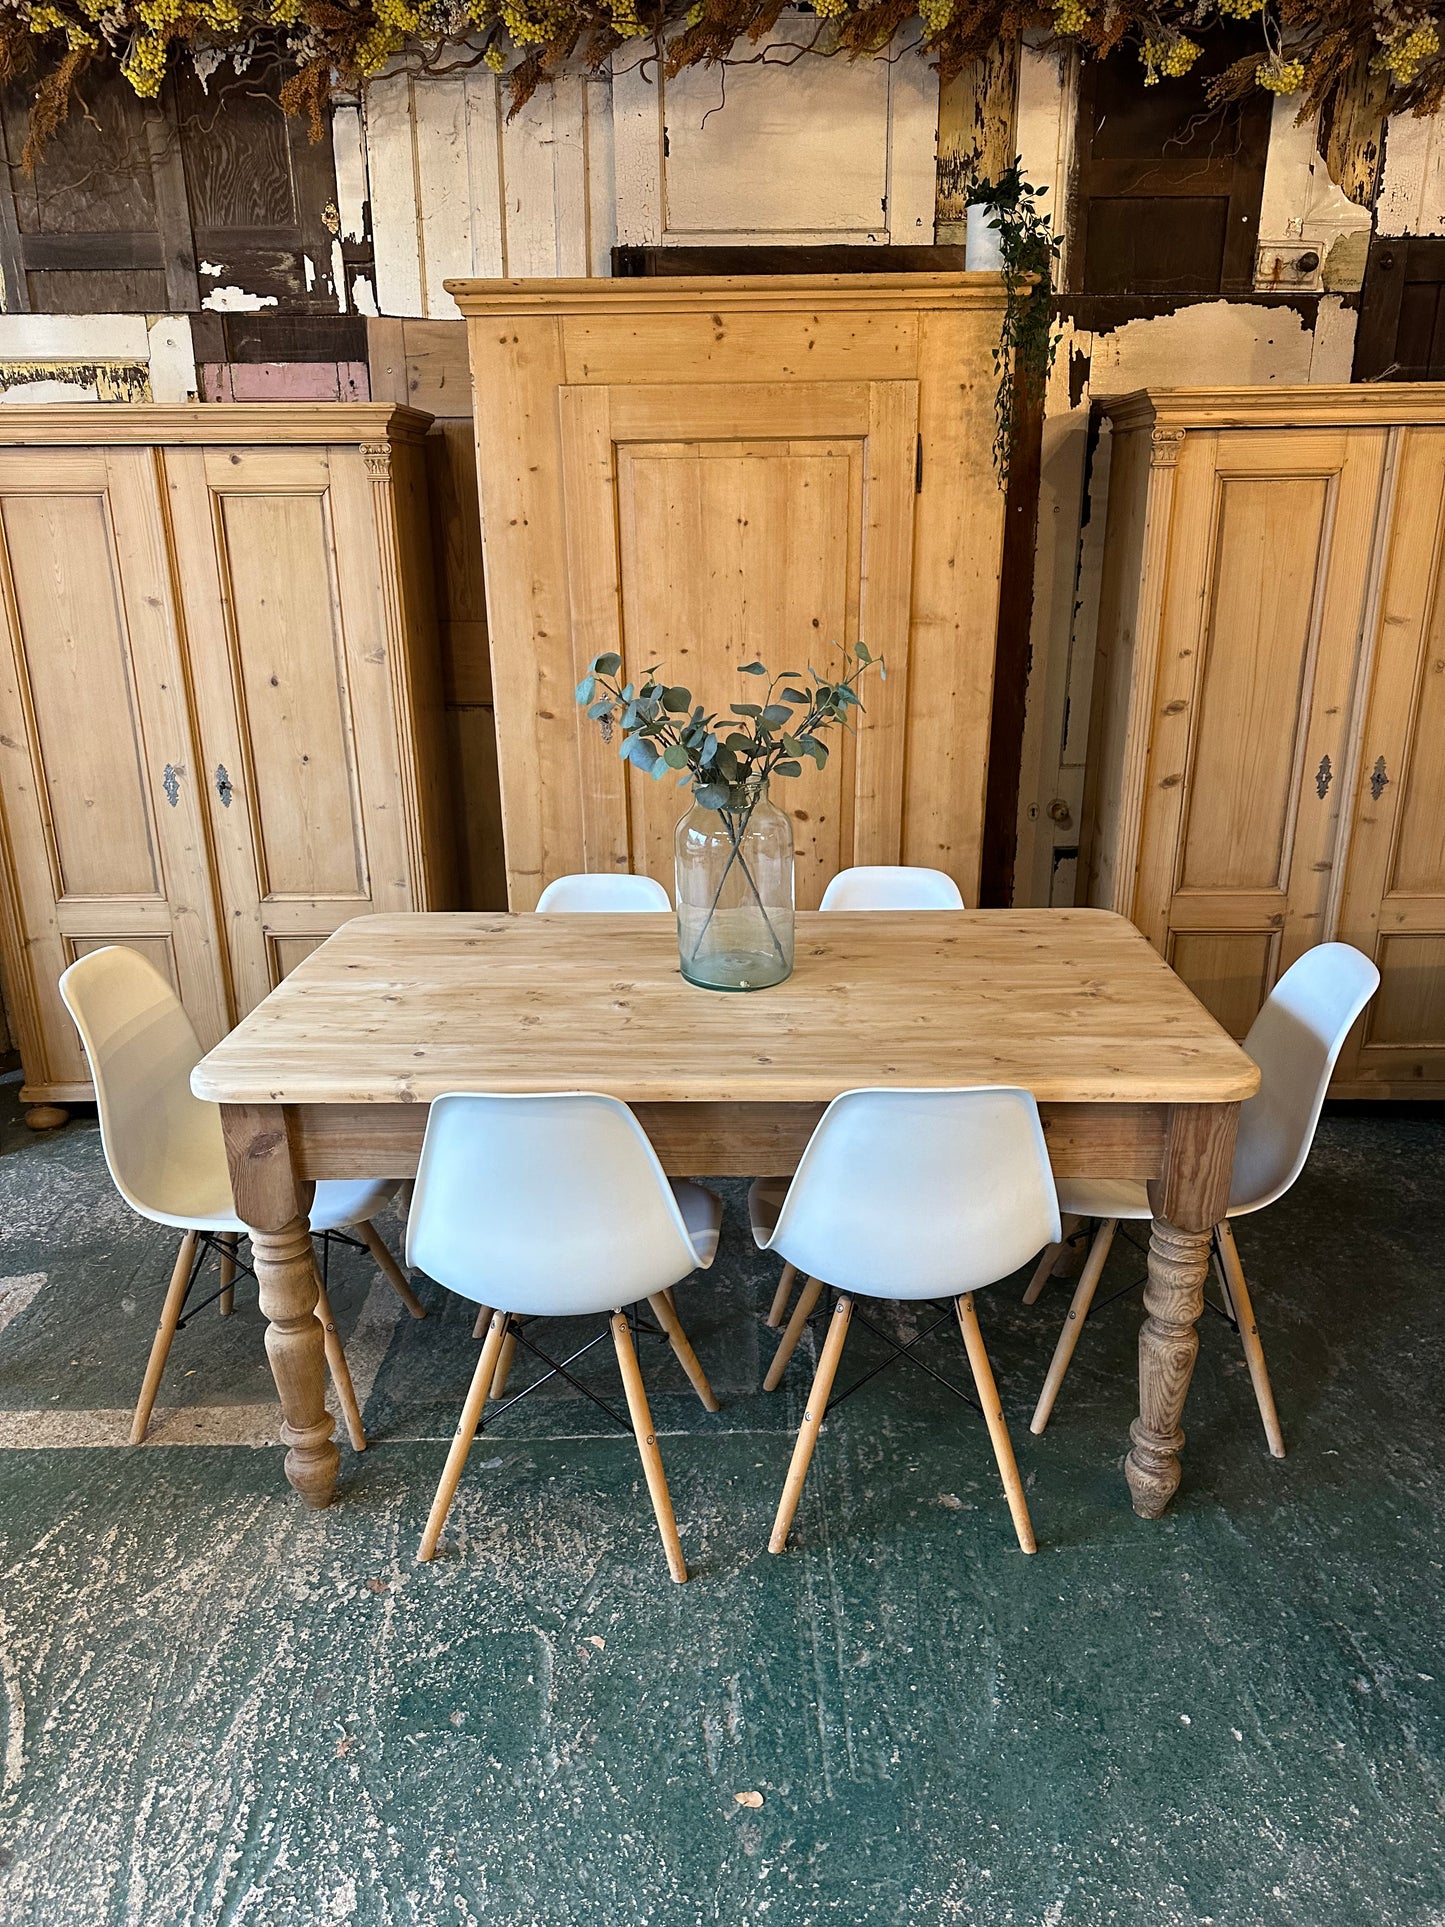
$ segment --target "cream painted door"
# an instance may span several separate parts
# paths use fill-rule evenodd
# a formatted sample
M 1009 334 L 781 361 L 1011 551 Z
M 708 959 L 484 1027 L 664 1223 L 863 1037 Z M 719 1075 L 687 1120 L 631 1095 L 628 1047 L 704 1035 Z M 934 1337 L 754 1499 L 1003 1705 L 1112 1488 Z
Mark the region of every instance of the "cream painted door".
M 1413 1096 L 1432 1086 L 1445 1089 L 1445 429 L 1407 429 L 1404 434 L 1385 562 L 1369 700 L 1359 745 L 1352 828 L 1337 934 L 1374 957 L 1383 983 L 1340 1062 L 1335 1087 L 1358 1088 L 1358 1094 Z
M 830 875 L 852 863 L 899 861 L 918 409 L 917 382 L 900 381 L 563 387 L 559 391 L 573 654 L 580 668 L 597 653 L 618 651 L 631 677 L 656 664 L 718 712 L 757 693 L 737 671 L 754 657 L 777 671 L 837 666 L 840 648 L 862 639 L 888 662 L 889 680 L 868 676 L 857 738 L 839 734 L 825 770 L 778 783 L 775 799 L 794 816 L 799 906 L 814 908 Z M 670 780 L 659 783 L 619 764 L 616 750 L 589 726 L 581 735 L 587 868 L 632 868 L 673 886 L 673 830 L 689 799 Z
M 45 449 L 0 451 L 0 791 L 15 894 L 3 909 L 13 928 L 10 996 L 26 1065 L 27 1095 L 84 1096 L 89 1082 L 80 1043 L 55 987 L 61 971 L 81 953 L 115 942 L 145 954 L 180 993 L 205 1046 L 216 1042 L 229 1028 L 206 848 L 205 814 L 179 648 L 157 471 L 150 449 Z
M 1136 901 L 1136 920 L 1211 1011 L 1241 1037 L 1282 969 L 1324 935 L 1343 798 L 1341 774 L 1351 741 L 1351 712 L 1386 432 L 1291 429 L 1189 433 L 1179 459 Z
M 237 1017 L 250 1009 L 327 934 L 356 915 L 411 906 L 408 859 L 371 481 L 359 447 L 168 448 L 165 462 L 178 567 L 186 583 L 190 657 Z

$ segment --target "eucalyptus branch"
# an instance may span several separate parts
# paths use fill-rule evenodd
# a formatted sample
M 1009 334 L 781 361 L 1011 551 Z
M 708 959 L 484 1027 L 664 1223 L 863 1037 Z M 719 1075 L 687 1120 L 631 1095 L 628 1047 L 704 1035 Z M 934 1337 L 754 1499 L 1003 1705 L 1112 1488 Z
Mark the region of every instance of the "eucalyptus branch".
M 762 702 L 730 703 L 726 718 L 695 703 L 690 689 L 660 681 L 660 665 L 649 666 L 638 683 L 619 680 L 623 673 L 621 657 L 611 651 L 595 658 L 576 690 L 576 698 L 609 741 L 620 732 L 619 756 L 657 781 L 676 771 L 680 788 L 691 784 L 696 802 L 705 808 L 736 813 L 749 812 L 772 777 L 798 777 L 809 759 L 821 771 L 830 751 L 823 733 L 835 725 L 847 729 L 863 707 L 856 688 L 875 661 L 882 678 L 886 667 L 861 641 L 844 651 L 842 673 L 830 678 L 812 668 L 771 673 L 760 661 L 742 665 L 740 675 L 769 678 Z

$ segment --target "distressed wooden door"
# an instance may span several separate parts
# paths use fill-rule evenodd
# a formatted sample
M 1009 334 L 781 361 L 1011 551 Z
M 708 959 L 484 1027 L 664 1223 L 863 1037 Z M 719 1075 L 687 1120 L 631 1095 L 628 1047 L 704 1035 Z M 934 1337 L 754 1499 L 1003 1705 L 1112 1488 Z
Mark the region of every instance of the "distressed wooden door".
M 1136 920 L 1221 1023 L 1241 1037 L 1281 971 L 1325 934 L 1349 746 L 1358 648 L 1368 585 L 1386 430 L 1288 429 L 1190 433 L 1179 458 L 1136 896 Z
M 0 793 L 12 875 L 2 908 L 9 931 L 10 990 L 30 1088 L 84 1096 L 90 1087 L 80 1042 L 58 997 L 57 978 L 78 955 L 109 943 L 123 943 L 146 955 L 179 992 L 207 1048 L 228 1028 L 194 740 L 187 707 L 157 469 L 150 449 L 35 448 L 0 452 Z
M 256 1005 L 299 960 L 347 919 L 370 911 L 414 908 L 393 708 L 392 655 L 387 635 L 368 459 L 384 464 L 388 451 L 336 446 L 174 447 L 165 453 L 174 543 L 186 594 L 191 667 L 237 1018 Z
M 705 387 L 568 385 L 559 390 L 570 613 L 579 658 L 616 650 L 633 676 L 656 663 L 711 710 L 756 698 L 757 686 L 737 672 L 756 658 L 774 670 L 837 669 L 842 649 L 861 639 L 889 664 L 894 683 L 870 673 L 856 739 L 839 732 L 825 770 L 778 783 L 776 798 L 794 817 L 799 905 L 814 908 L 829 877 L 848 864 L 900 861 L 904 723 L 919 385 L 899 380 L 862 382 L 714 383 Z M 670 779 L 659 782 L 619 765 L 616 748 L 591 729 L 582 736 L 586 867 L 647 872 L 672 887 L 674 826 L 690 800 Z
M 1386 550 L 1367 707 L 1359 740 L 1352 828 L 1337 926 L 1339 936 L 1372 955 L 1382 973 L 1382 985 L 1340 1061 L 1336 1083 L 1381 1095 L 1415 1095 L 1424 1086 L 1445 1084 L 1445 429 L 1405 429 Z

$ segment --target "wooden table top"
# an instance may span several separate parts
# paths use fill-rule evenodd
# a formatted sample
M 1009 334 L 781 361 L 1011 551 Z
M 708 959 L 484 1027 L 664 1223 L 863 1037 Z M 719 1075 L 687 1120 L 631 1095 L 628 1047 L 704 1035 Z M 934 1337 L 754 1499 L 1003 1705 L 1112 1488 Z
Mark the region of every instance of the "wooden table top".
M 773 990 L 728 994 L 692 987 L 680 977 L 672 915 L 417 913 L 362 917 L 339 929 L 197 1066 L 191 1083 L 198 1096 L 224 1103 L 345 1104 L 423 1103 L 454 1089 L 511 1092 L 590 1088 L 633 1102 L 822 1102 L 859 1085 L 1021 1084 L 1045 1102 L 1232 1102 L 1253 1094 L 1258 1070 L 1128 921 L 1103 910 L 799 914 L 794 976 Z

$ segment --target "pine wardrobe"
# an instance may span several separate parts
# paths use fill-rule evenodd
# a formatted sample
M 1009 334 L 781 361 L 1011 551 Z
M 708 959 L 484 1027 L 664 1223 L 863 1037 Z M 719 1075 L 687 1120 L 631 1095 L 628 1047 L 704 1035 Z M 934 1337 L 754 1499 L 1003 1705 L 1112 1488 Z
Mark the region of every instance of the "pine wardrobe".
M 1088 901 L 1130 915 L 1227 1027 L 1242 1036 L 1279 974 L 1309 945 L 1339 937 L 1376 959 L 1383 985 L 1341 1058 L 1334 1094 L 1399 1098 L 1445 1093 L 1445 393 L 1437 383 L 1140 392 L 1104 405 L 1113 430 L 1081 860 Z
M 864 639 L 888 672 L 868 679 L 857 735 L 846 735 L 825 768 L 779 784 L 776 798 L 794 815 L 798 904 L 815 907 L 831 874 L 854 863 L 913 863 L 943 869 L 977 902 L 1005 503 L 993 466 L 995 367 L 1005 291 L 997 274 L 898 273 L 449 282 L 468 322 L 509 903 L 530 910 L 544 885 L 566 872 L 633 870 L 672 885 L 674 825 L 686 806 L 677 789 L 629 770 L 578 710 L 572 694 L 594 655 L 616 650 L 632 675 L 655 663 L 720 714 L 757 693 L 737 671 L 754 657 L 776 670 L 838 664 L 837 647 Z
M 447 907 L 452 896 L 422 439 L 431 418 L 403 408 L 357 404 L 165 406 L 119 405 L 7 407 L 0 417 L 0 943 L 29 1104 L 45 1107 L 91 1094 L 80 1043 L 55 989 L 59 975 L 78 954 L 112 942 L 138 948 L 170 979 L 209 1047 L 336 926 L 364 912 Z

